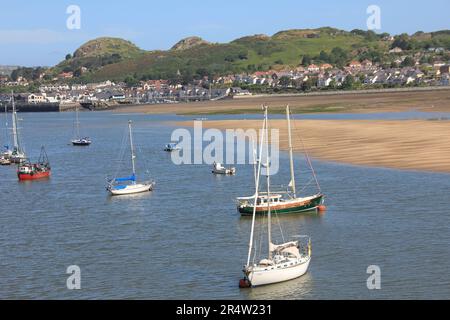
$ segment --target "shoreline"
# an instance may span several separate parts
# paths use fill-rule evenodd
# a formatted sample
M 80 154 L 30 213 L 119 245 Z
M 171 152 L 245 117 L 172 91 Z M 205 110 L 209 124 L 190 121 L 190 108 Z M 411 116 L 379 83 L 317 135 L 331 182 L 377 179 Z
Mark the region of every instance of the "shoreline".
M 412 120 L 293 120 L 293 130 L 294 152 L 298 153 L 303 151 L 298 134 L 302 138 L 310 156 L 320 160 L 330 161 L 338 163 L 392 169 L 439 173 L 450 173 L 450 121 Z M 255 120 L 224 120 L 220 121 L 203 121 L 203 129 L 213 128 L 221 130 L 232 129 L 260 129 L 262 122 Z M 280 151 L 288 151 L 286 120 L 269 120 L 271 128 L 280 130 Z M 177 126 L 193 127 L 193 121 L 171 122 Z
M 412 109 L 427 112 L 450 112 L 450 87 L 441 89 L 403 91 L 351 92 L 331 92 L 326 94 L 292 95 L 286 95 L 252 96 L 216 101 L 193 102 L 187 103 L 123 106 L 110 110 L 115 113 L 173 114 L 195 116 L 201 116 L 227 114 L 249 114 L 260 113 L 260 105 L 265 104 L 269 105 L 272 114 L 283 114 L 286 105 L 290 105 L 292 113 L 300 114 L 341 113 L 376 113 L 408 111 Z

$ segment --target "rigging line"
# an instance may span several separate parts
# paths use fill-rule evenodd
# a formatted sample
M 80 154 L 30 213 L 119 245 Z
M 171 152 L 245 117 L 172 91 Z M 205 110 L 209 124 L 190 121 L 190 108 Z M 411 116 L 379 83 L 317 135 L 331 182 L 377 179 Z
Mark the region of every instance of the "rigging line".
M 304 141 L 300 134 L 298 132 L 297 135 L 299 138 L 301 142 L 303 150 L 304 150 L 307 161 L 309 165 L 315 181 L 318 188 L 319 192 L 321 192 L 321 188 L 311 161 L 309 155 L 308 151 L 305 146 Z M 296 121 L 293 121 L 295 129 L 298 130 L 296 126 Z M 296 120 L 293 116 L 291 113 L 293 119 Z
M 119 157 L 117 161 L 116 172 L 115 170 L 114 178 L 118 178 L 117 177 L 121 168 L 121 163 L 122 163 L 125 152 L 127 141 L 128 143 L 128 136 L 127 132 L 128 132 L 127 128 L 125 129 L 124 130 L 124 134 L 122 135 L 122 139 L 121 146 L 119 150 Z
M 283 244 L 284 243 L 286 242 L 285 239 L 281 224 L 281 222 L 279 218 L 278 212 L 276 211 L 275 210 L 275 215 L 277 222 L 279 226 L 280 231 L 281 235 Z

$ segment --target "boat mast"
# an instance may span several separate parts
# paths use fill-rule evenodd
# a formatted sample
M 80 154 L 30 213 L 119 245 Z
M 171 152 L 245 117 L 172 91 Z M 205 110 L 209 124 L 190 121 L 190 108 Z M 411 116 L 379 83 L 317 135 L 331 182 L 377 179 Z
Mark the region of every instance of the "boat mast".
M 12 112 L 13 138 L 13 144 L 15 149 L 18 150 L 19 150 L 19 145 L 17 127 L 17 116 L 15 106 L 14 95 L 13 91 L 11 92 L 12 96 L 11 98 L 12 104 Z
M 268 217 L 268 242 L 269 254 L 268 256 L 270 261 L 272 259 L 271 244 L 272 244 L 271 223 L 271 214 L 270 199 L 271 201 L 270 192 L 270 167 L 269 146 L 269 137 L 268 132 L 269 130 L 268 123 L 267 106 L 266 108 L 266 113 L 265 111 L 266 120 L 267 126 L 266 124 L 266 129 L 265 133 L 266 137 L 266 145 L 267 149 L 266 154 L 266 161 L 267 161 L 266 165 L 267 177 L 266 175 L 267 183 L 267 195 Z
M 263 127 L 261 132 L 260 141 L 259 154 L 257 162 L 258 165 L 257 168 L 256 182 L 255 186 L 256 190 L 254 203 L 253 210 L 252 222 L 251 233 L 250 237 L 248 255 L 247 266 L 250 266 L 251 255 L 253 246 L 254 238 L 254 230 L 256 218 L 256 210 L 258 201 L 259 193 L 259 188 L 261 168 L 262 158 L 262 148 L 264 144 L 264 131 L 266 127 L 267 116 L 266 118 L 267 108 L 265 111 L 265 115 L 263 123 Z
M 8 126 L 8 122 L 7 107 L 7 103 L 5 103 L 5 131 L 6 135 L 5 136 L 7 142 L 8 140 L 7 144 L 9 145 L 10 142 L 9 137 Z M 9 150 L 9 146 L 8 145 L 8 148 Z
M 77 134 L 76 138 L 79 139 L 80 139 L 80 133 L 79 122 L 78 105 L 76 108 L 76 136 Z
M 295 174 L 294 165 L 293 148 L 292 139 L 291 124 L 290 113 L 290 109 L 289 104 L 286 109 L 288 128 L 288 133 L 289 147 L 290 161 L 291 179 L 290 186 L 292 190 L 294 198 L 296 198 L 296 187 Z
M 133 121 L 129 120 L 129 136 L 130 140 L 131 154 L 132 166 L 133 176 L 137 175 L 136 174 L 135 169 L 135 153 L 133 144 L 132 129 L 132 122 Z

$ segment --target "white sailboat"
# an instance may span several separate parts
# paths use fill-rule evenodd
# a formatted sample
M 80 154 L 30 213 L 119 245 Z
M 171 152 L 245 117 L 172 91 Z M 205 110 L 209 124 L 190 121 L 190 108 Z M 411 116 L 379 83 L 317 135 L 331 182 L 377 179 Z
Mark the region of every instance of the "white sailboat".
M 26 161 L 26 156 L 25 152 L 21 146 L 20 143 L 18 124 L 17 112 L 15 106 L 14 95 L 12 91 L 12 98 L 11 96 L 12 106 L 12 119 L 13 141 L 13 149 L 11 153 L 10 158 L 11 162 L 16 163 L 21 163 L 25 161 Z
M 0 155 L 0 165 L 9 165 L 12 163 L 11 162 L 10 158 L 12 154 L 12 150 L 10 150 L 9 145 L 9 138 L 7 116 L 7 106 L 5 103 L 5 108 L 4 112 L 5 116 L 5 145 L 3 146 L 3 150 Z
M 275 199 L 271 196 L 270 185 L 270 165 L 268 142 L 268 116 L 267 107 L 265 107 L 265 115 L 259 151 L 259 156 L 256 180 L 256 191 L 254 197 L 254 203 L 251 230 L 247 262 L 244 268 L 244 277 L 239 284 L 241 288 L 245 288 L 272 284 L 291 280 L 299 277 L 305 274 L 308 270 L 311 259 L 311 241 L 309 237 L 305 236 L 298 237 L 298 240 L 274 245 L 272 237 L 272 217 L 271 202 Z M 256 263 L 255 244 L 255 229 L 257 202 L 261 200 L 263 204 L 267 206 L 267 216 L 268 256 Z M 266 149 L 266 172 L 267 192 L 261 198 L 259 188 L 261 173 L 262 161 L 262 150 L 265 143 Z
M 83 137 L 83 139 L 80 135 L 80 129 L 79 114 L 79 110 L 77 106 L 76 111 L 76 120 L 75 124 L 76 128 L 75 133 L 75 137 L 71 141 L 74 146 L 88 146 L 92 143 L 91 139 L 87 137 Z
M 112 196 L 121 195 L 126 195 L 152 191 L 155 185 L 154 181 L 149 181 L 141 183 L 137 182 L 135 161 L 136 157 L 133 143 L 132 128 L 132 121 L 129 121 L 128 125 L 129 127 L 129 134 L 131 154 L 132 171 L 132 175 L 128 177 L 118 178 L 111 180 L 108 184 L 107 189 Z

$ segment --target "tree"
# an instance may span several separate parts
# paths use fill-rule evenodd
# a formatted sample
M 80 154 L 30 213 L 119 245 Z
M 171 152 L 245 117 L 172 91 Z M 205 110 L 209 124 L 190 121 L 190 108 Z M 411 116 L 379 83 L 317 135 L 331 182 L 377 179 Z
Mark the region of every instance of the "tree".
M 404 33 L 398 36 L 397 36 L 392 44 L 391 49 L 398 47 L 402 49 L 403 50 L 411 50 L 412 48 L 412 43 L 408 35 L 409 34 Z
M 132 87 L 138 83 L 136 82 L 138 82 L 136 78 L 132 76 L 127 76 L 124 81 L 127 85 L 128 87 Z
M 354 77 L 351 75 L 347 75 L 347 76 L 344 81 L 342 85 L 342 88 L 346 90 L 350 90 L 354 87 L 355 81 Z
M 291 79 L 288 77 L 286 76 L 284 76 L 280 78 L 279 83 L 282 87 L 288 87 L 291 83 Z
M 330 61 L 330 57 L 325 51 L 321 51 L 319 55 L 319 60 L 323 62 L 330 62 L 329 59 Z
M 403 60 L 403 62 L 401 64 L 402 67 L 411 67 L 415 65 L 415 61 L 412 57 L 408 56 Z
M 70 53 L 65 56 L 65 60 L 69 60 L 72 59 L 72 55 Z
M 302 63 L 300 63 L 304 66 L 307 66 L 311 64 L 312 62 L 312 58 L 308 55 L 304 55 L 302 59 Z

